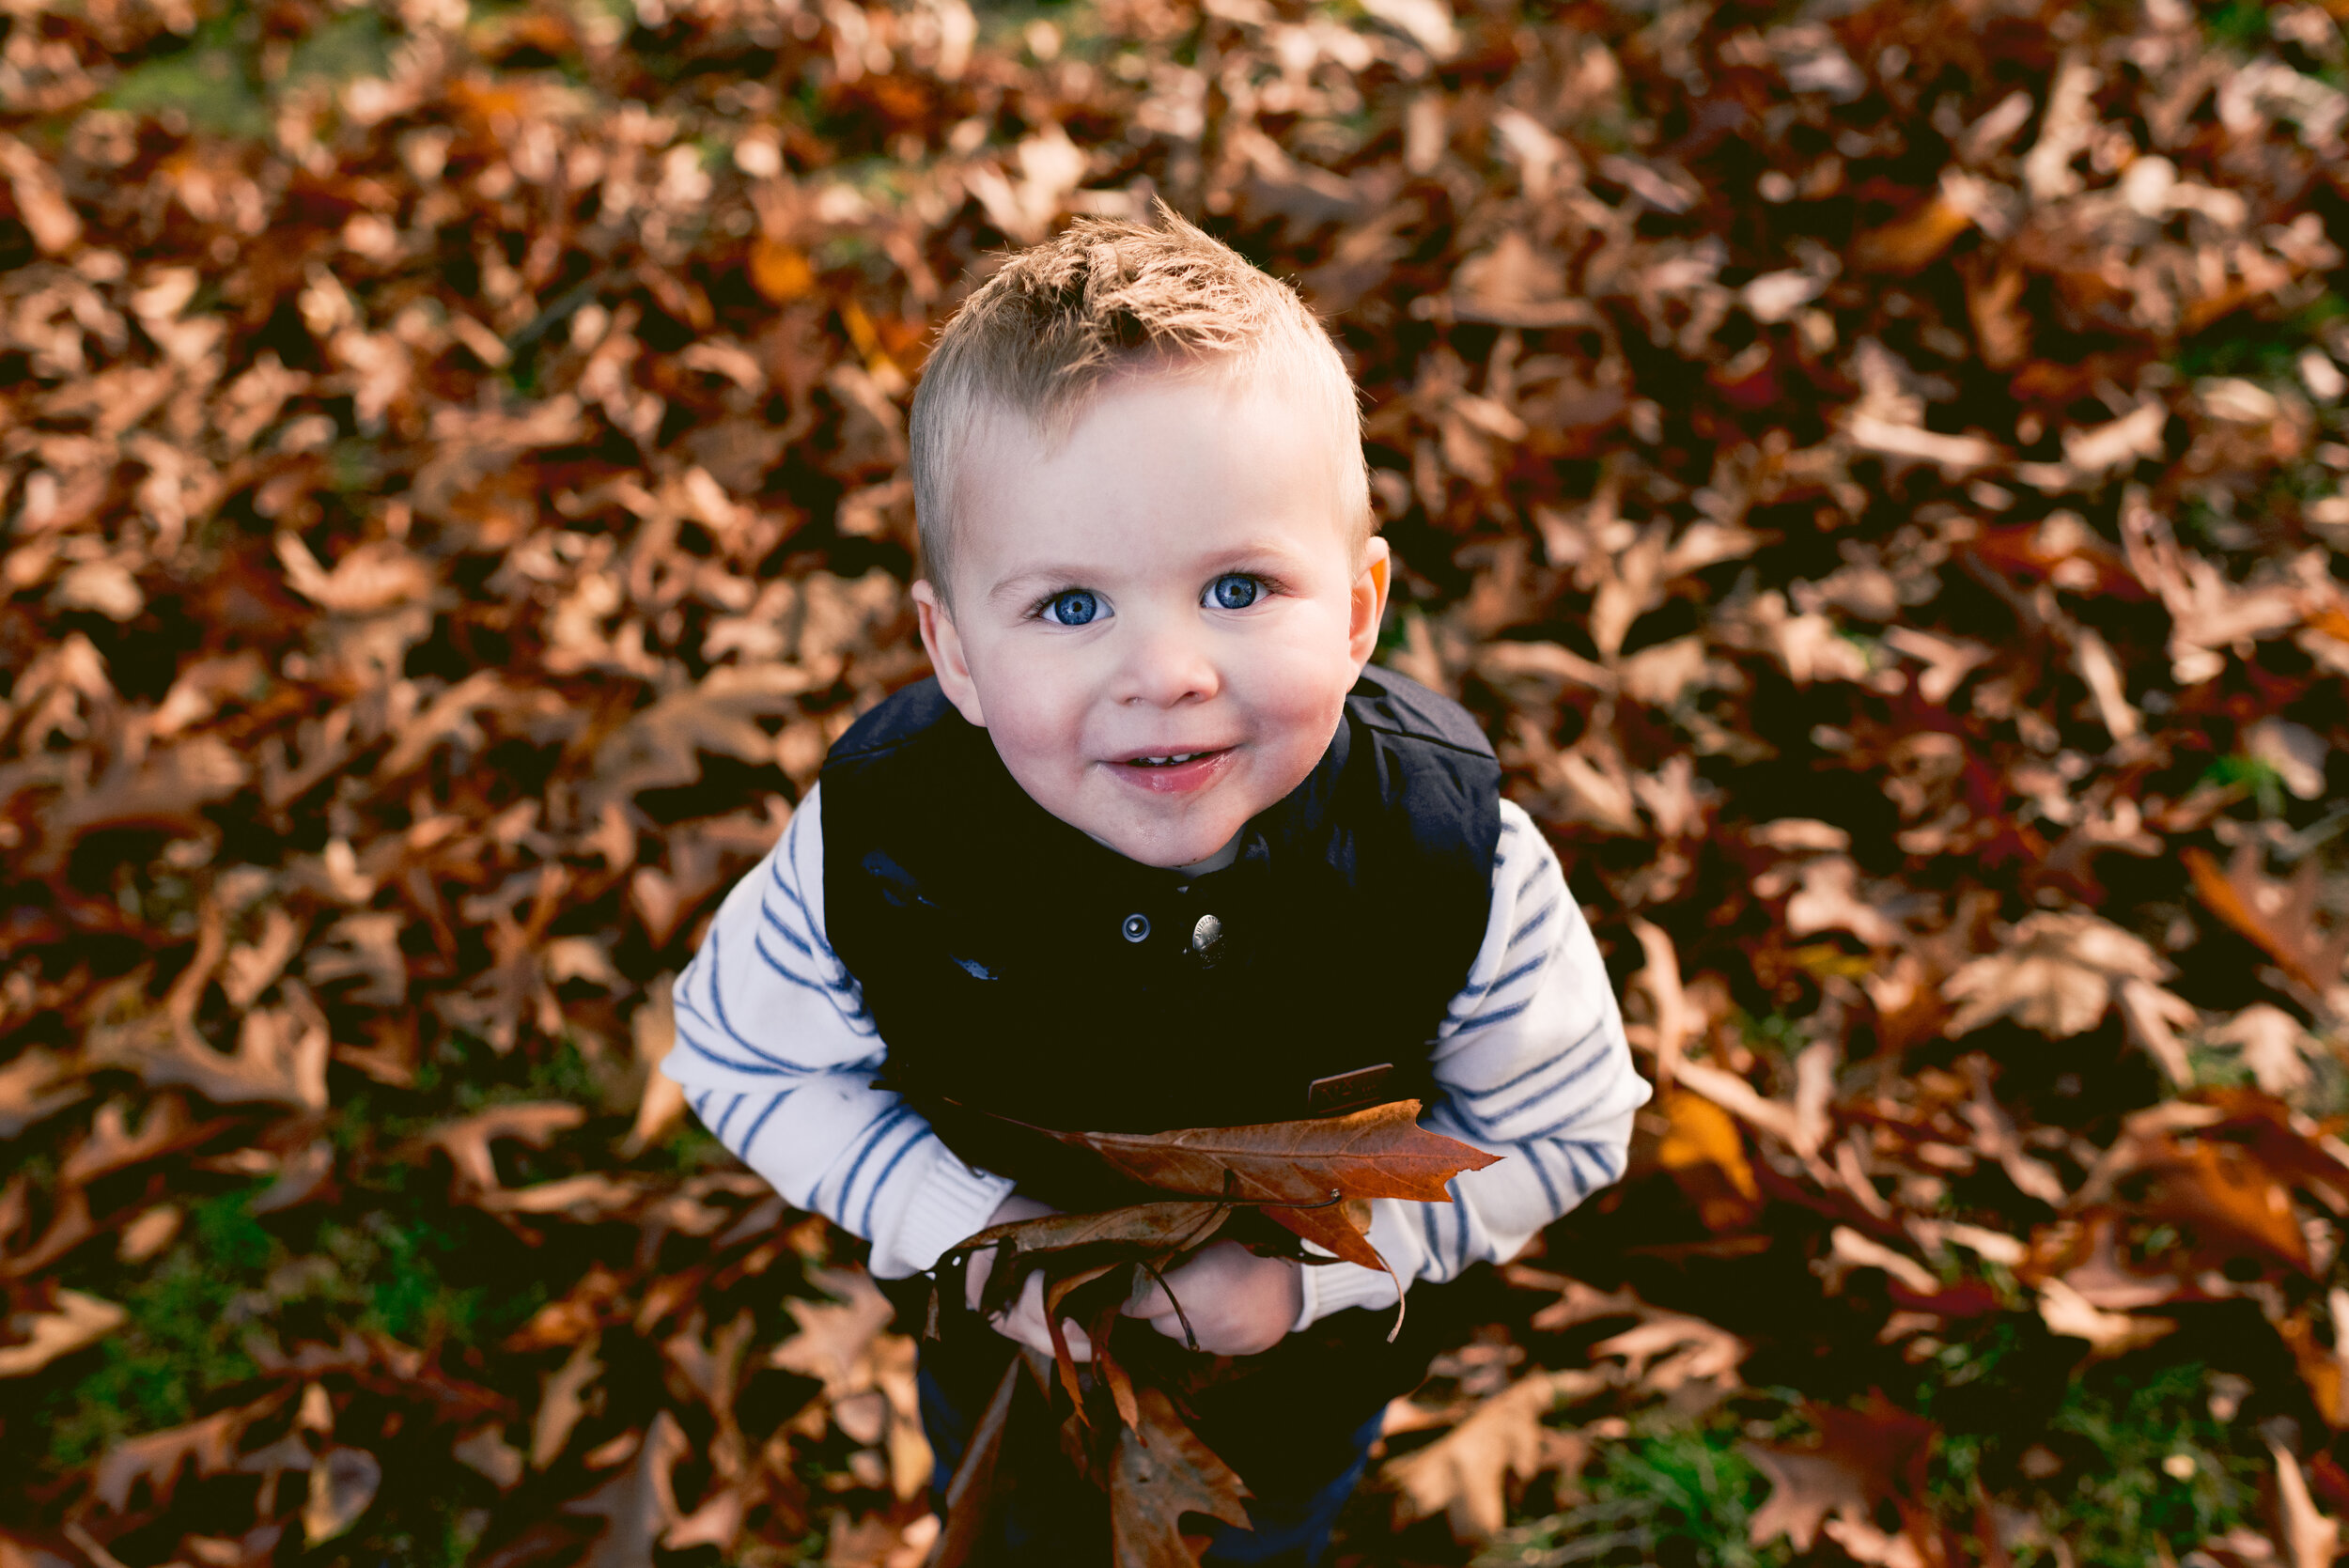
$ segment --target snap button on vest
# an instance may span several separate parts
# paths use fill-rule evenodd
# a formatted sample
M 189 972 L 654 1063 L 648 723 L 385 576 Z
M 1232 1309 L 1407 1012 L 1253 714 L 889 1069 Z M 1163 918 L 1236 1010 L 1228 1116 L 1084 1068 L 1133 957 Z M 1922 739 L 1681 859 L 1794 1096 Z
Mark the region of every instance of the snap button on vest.
M 1222 940 L 1222 924 L 1214 914 L 1202 914 L 1194 925 L 1190 944 L 1193 952 L 1204 960 L 1212 961 Z
M 1151 927 L 1150 923 L 1144 915 L 1137 912 L 1127 916 L 1121 925 L 1122 934 L 1128 942 L 1139 943 L 1148 937 Z

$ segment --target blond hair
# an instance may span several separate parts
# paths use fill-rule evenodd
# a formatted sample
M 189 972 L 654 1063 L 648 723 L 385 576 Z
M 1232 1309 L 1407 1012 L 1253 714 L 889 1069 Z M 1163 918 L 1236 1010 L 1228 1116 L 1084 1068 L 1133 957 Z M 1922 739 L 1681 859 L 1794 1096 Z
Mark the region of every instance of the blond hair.
M 1340 504 L 1359 549 L 1373 530 L 1357 395 L 1338 350 L 1317 318 L 1294 290 L 1160 204 L 1156 224 L 1081 217 L 1051 240 L 1015 254 L 967 299 L 945 324 L 921 375 L 910 419 L 910 469 L 926 575 L 944 595 L 954 523 L 955 474 L 965 441 L 983 417 L 998 410 L 1024 415 L 1049 443 L 1064 439 L 1109 381 L 1138 369 L 1218 372 L 1250 378 L 1275 372 L 1322 407 L 1342 447 Z

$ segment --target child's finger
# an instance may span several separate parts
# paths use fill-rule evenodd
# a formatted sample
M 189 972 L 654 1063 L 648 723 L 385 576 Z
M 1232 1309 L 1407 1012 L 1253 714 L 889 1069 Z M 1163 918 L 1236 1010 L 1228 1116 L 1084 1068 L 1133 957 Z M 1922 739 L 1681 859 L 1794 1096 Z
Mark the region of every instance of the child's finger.
M 994 1321 L 998 1331 L 1048 1357 L 1056 1354 L 1050 1336 L 1040 1316 L 1032 1319 L 1013 1314 Z M 1092 1359 L 1090 1342 L 1083 1330 L 1071 1324 L 1063 1327 L 1072 1358 L 1081 1363 Z
M 1153 1319 L 1174 1312 L 1174 1301 L 1167 1290 L 1157 1279 L 1147 1274 L 1141 1274 L 1128 1301 L 1122 1310 L 1123 1315 Z
M 965 1277 L 966 1305 L 972 1311 L 978 1311 L 988 1279 L 991 1276 L 994 1256 L 993 1250 L 982 1250 L 972 1254 L 966 1265 Z
M 1041 1275 L 1031 1276 L 1014 1306 L 992 1321 L 999 1331 L 1048 1356 L 1055 1354 L 1044 1309 L 1044 1283 Z M 1063 1327 L 1073 1358 L 1081 1362 L 1091 1360 L 1090 1339 L 1073 1323 Z

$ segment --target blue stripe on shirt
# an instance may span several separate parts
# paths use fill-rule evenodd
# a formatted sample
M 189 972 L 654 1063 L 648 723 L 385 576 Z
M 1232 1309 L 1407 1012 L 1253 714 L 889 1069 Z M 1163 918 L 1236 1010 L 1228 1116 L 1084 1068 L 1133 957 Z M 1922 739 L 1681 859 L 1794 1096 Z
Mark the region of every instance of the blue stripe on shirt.
M 1477 1010 L 1482 1007 L 1498 992 L 1541 969 L 1548 962 L 1549 955 L 1546 953 L 1520 965 L 1486 985 L 1465 1013 L 1459 1011 L 1456 1002 L 1447 1009 L 1446 1017 L 1450 1020 L 1465 1020 L 1475 1017 Z
M 692 1003 L 687 985 L 681 984 L 673 991 L 673 1002 L 678 1020 L 678 1038 L 695 1054 L 727 1070 L 761 1076 L 815 1076 L 825 1070 L 774 1057 L 735 1035 L 736 1040 L 757 1058 L 753 1062 L 739 1062 L 729 1059 L 699 1041 L 683 1026 L 688 1017 L 708 1027 L 718 1023 Z
M 827 949 L 819 950 L 796 931 L 763 900 L 760 904 L 761 917 L 767 925 L 802 955 L 821 967 L 829 961 L 833 968 L 838 968 L 836 957 Z M 829 982 L 825 985 L 835 990 L 848 991 L 854 987 L 846 981 Z
M 913 1114 L 910 1108 L 900 1102 L 882 1112 L 857 1133 L 850 1141 L 863 1144 L 835 1193 L 835 1202 L 841 1214 L 845 1215 L 851 1204 L 854 1184 L 876 1147 L 889 1129 Z
M 1496 1126 L 1534 1107 L 1579 1082 L 1610 1060 L 1613 1053 L 1602 1050 L 1592 1054 L 1588 1060 L 1552 1084 L 1505 1109 L 1488 1113 L 1483 1119 L 1486 1126 Z M 1527 1137 L 1542 1137 L 1572 1124 L 1577 1118 L 1569 1116 L 1542 1133 L 1523 1135 Z
M 1563 1214 L 1566 1207 L 1550 1174 L 1540 1157 L 1539 1151 L 1544 1145 L 1522 1143 L 1516 1146 L 1536 1174 L 1552 1213 Z
M 789 1061 L 763 1049 L 751 1041 L 733 1026 L 724 1005 L 721 970 L 722 945 L 713 939 L 705 949 L 709 958 L 710 974 L 708 988 L 716 1021 L 728 1036 L 755 1057 L 780 1066 L 809 1075 L 826 1070 Z
M 1560 1142 L 1559 1147 L 1571 1151 L 1579 1150 L 1598 1169 L 1600 1179 L 1598 1185 L 1606 1185 L 1618 1179 L 1620 1172 L 1615 1163 L 1621 1157 L 1611 1144 L 1586 1141 Z
M 879 1193 L 885 1188 L 891 1176 L 909 1153 L 936 1135 L 928 1126 L 917 1121 L 912 1135 L 905 1141 L 875 1177 L 870 1185 L 857 1234 L 867 1236 L 872 1233 L 874 1212 Z
M 677 1034 L 680 1044 L 692 1054 L 730 1072 L 768 1077 L 806 1076 L 808 1069 L 788 1068 L 758 1063 L 747 1063 L 735 1061 L 711 1050 L 695 1039 L 680 1019 Z
M 1550 901 L 1511 935 L 1504 952 L 1513 950 L 1529 936 L 1542 926 L 1560 908 L 1563 898 Z
M 770 862 L 770 870 L 776 886 L 798 907 L 801 917 L 809 924 L 809 936 L 803 939 L 763 899 L 759 902 L 762 919 L 795 948 L 820 967 L 828 966 L 838 972 L 839 979 L 822 982 L 832 989 L 846 994 L 854 994 L 859 987 L 820 933 L 816 931 L 811 915 L 794 888 L 781 880 L 780 870 Z
M 754 934 L 754 947 L 758 955 L 772 971 L 788 982 L 824 998 L 848 1025 L 862 1035 L 872 1032 L 861 1003 L 852 1012 L 842 1004 L 842 994 L 820 982 L 799 974 L 784 964 L 765 944 L 763 935 Z
M 747 1160 L 750 1152 L 768 1121 L 790 1095 L 791 1090 L 775 1094 L 754 1119 L 745 1133 L 740 1146 L 736 1152 Z
M 1577 1156 L 1574 1145 L 1563 1142 L 1550 1142 L 1548 1146 L 1558 1149 L 1563 1157 L 1567 1172 L 1573 1183 L 1578 1202 L 1591 1191 L 1591 1184 L 1585 1176 L 1580 1159 Z
M 797 831 L 800 819 L 795 816 L 792 828 L 786 831 L 782 848 L 790 864 L 792 876 L 787 881 L 782 875 L 781 868 L 770 856 L 770 873 L 776 884 L 793 903 L 806 921 L 811 934 L 829 950 L 828 938 L 815 918 L 812 909 L 799 892 L 797 885 L 801 875 L 798 849 L 799 835 Z
M 1595 1037 L 1603 1033 L 1605 1026 L 1603 1019 L 1574 1043 L 1556 1054 L 1540 1062 L 1501 1083 L 1481 1089 L 1453 1089 L 1454 1098 L 1471 1101 L 1485 1100 L 1508 1092 L 1541 1075 L 1558 1067 L 1570 1059 Z

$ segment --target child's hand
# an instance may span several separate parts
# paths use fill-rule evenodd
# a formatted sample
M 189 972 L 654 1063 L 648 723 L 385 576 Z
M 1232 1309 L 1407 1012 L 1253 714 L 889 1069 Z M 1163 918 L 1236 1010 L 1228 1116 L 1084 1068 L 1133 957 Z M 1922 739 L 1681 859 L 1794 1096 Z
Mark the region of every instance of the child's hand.
M 988 1320 L 998 1332 L 1050 1358 L 1054 1352 L 1044 1311 L 1044 1281 L 1040 1272 L 1029 1276 L 1016 1300 L 1002 1313 Z M 1059 1211 L 1035 1201 L 1014 1194 L 1006 1198 L 988 1220 L 989 1227 L 1050 1215 Z M 984 1289 L 992 1270 L 996 1254 L 992 1249 L 972 1254 L 966 1269 L 966 1300 L 971 1309 L 978 1312 Z M 1070 1323 L 1063 1330 L 1074 1359 L 1081 1362 L 1090 1360 L 1090 1342 L 1082 1331 Z
M 1180 1302 L 1201 1350 L 1216 1355 L 1249 1356 L 1273 1347 L 1289 1332 L 1302 1308 L 1301 1265 L 1290 1260 L 1259 1256 L 1236 1241 L 1219 1241 L 1202 1250 L 1191 1261 L 1167 1274 L 1165 1290 L 1154 1283 L 1125 1309 L 1126 1314 L 1148 1318 L 1157 1330 L 1179 1341 L 1185 1338 L 1184 1326 L 1166 1292 L 1168 1288 Z

